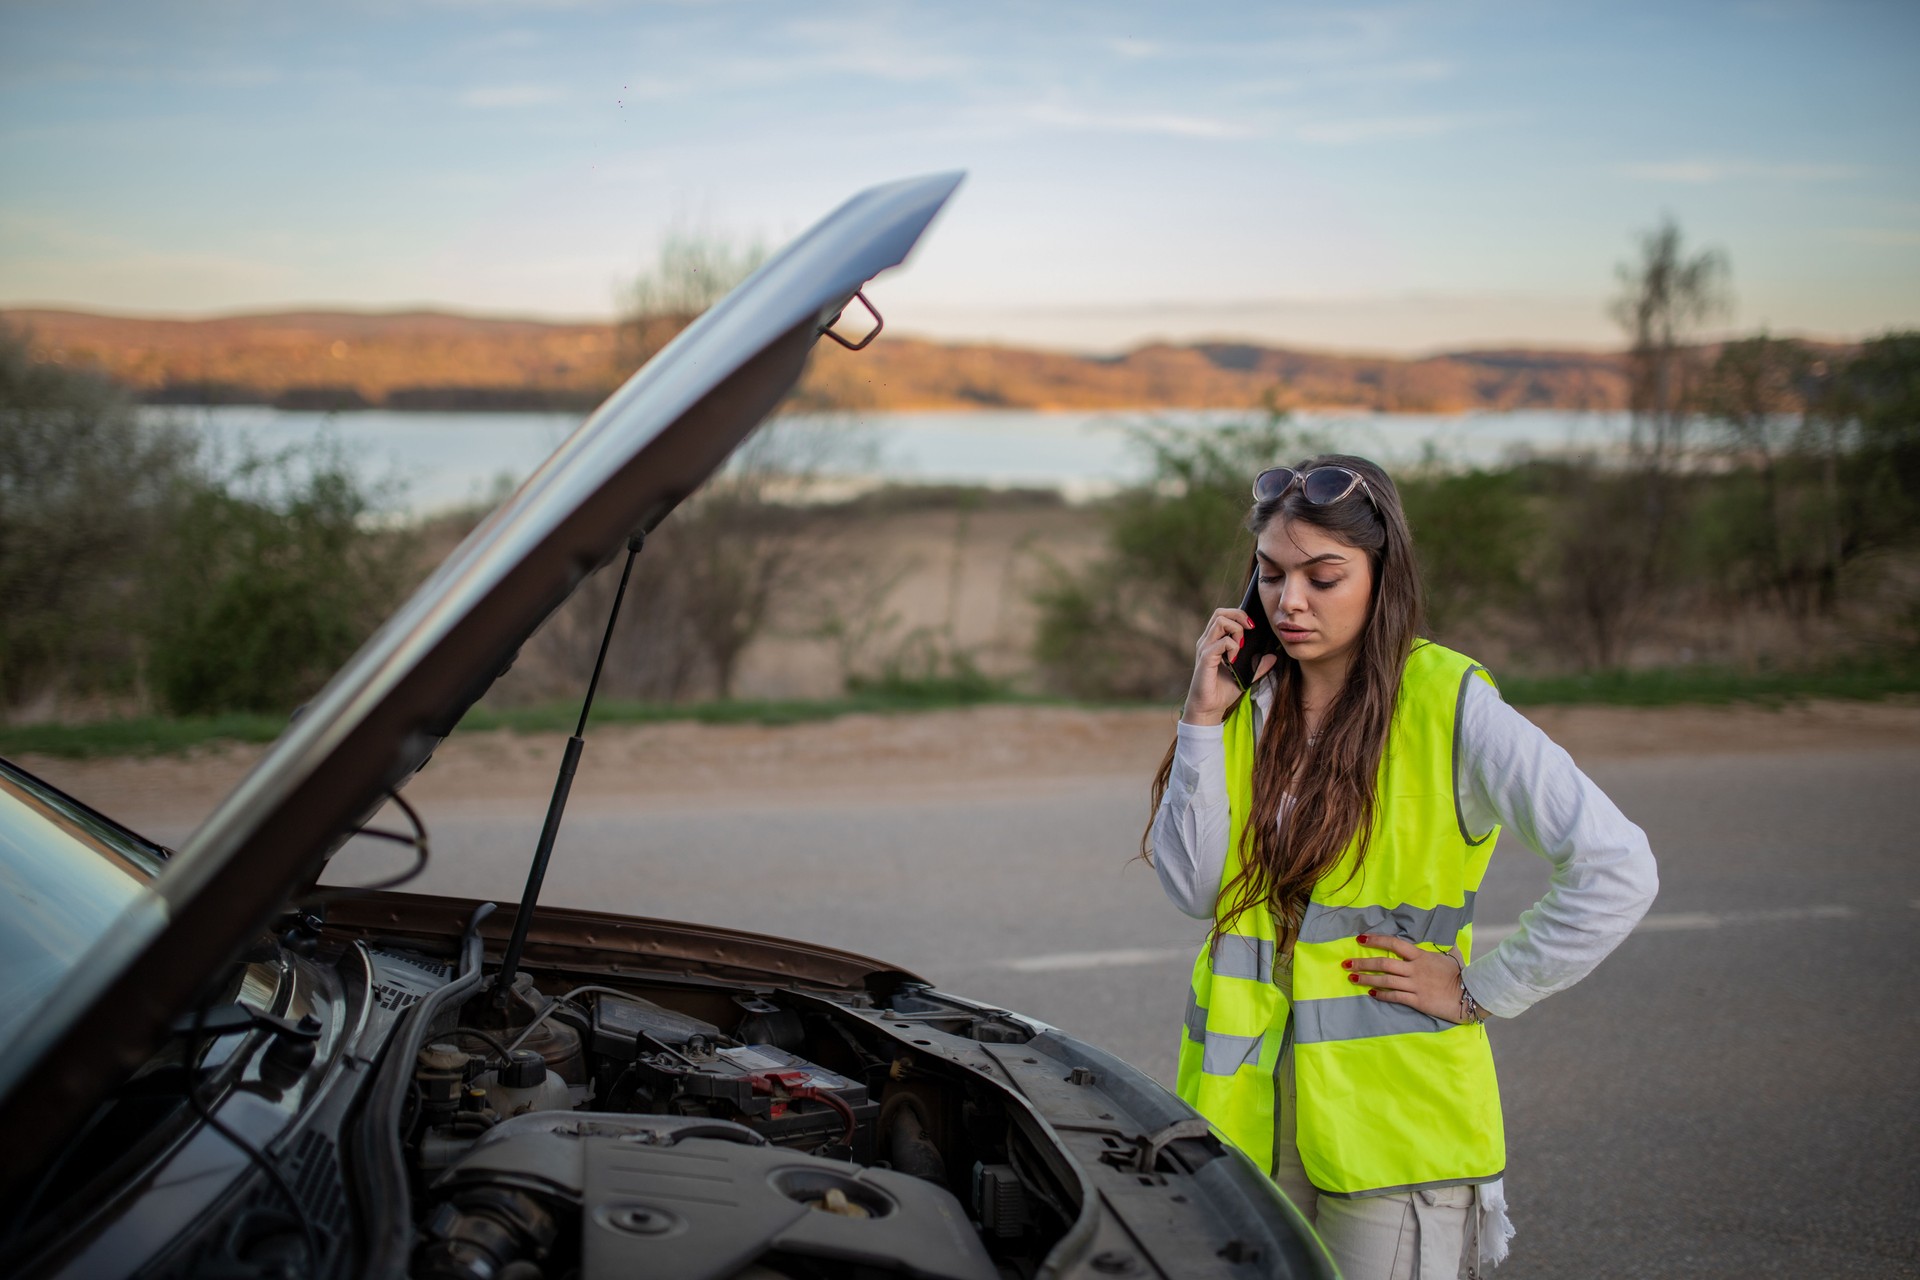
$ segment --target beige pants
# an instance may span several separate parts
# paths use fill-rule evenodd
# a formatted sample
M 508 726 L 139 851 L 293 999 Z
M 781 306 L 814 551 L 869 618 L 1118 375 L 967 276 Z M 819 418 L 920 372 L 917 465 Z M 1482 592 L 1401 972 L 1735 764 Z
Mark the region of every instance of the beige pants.
M 1322 1196 L 1308 1180 L 1299 1159 L 1296 1137 L 1296 1099 L 1291 1046 L 1287 1048 L 1275 1073 L 1278 1081 L 1274 1180 L 1318 1231 L 1346 1280 L 1450 1280 L 1465 1273 L 1463 1266 L 1470 1214 L 1476 1204 L 1472 1186 L 1450 1186 L 1418 1191 L 1366 1197 Z

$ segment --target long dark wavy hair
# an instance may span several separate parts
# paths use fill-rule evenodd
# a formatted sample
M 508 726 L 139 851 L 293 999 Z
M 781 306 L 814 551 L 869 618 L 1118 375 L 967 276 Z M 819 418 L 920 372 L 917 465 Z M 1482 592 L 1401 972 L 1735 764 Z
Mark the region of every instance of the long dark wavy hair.
M 1277 499 L 1253 505 L 1245 524 L 1256 538 L 1277 519 L 1314 528 L 1367 554 L 1372 568 L 1371 603 L 1344 687 L 1322 716 L 1316 741 L 1308 743 L 1300 665 L 1282 650 L 1271 674 L 1273 705 L 1256 747 L 1250 812 L 1242 833 L 1240 872 L 1222 889 L 1213 932 L 1218 935 L 1243 913 L 1262 906 L 1272 911 L 1282 945 L 1291 944 L 1315 884 L 1335 867 L 1348 845 L 1357 839 L 1355 871 L 1365 858 L 1374 828 L 1378 776 L 1405 663 L 1423 623 L 1423 595 L 1411 537 L 1396 488 L 1381 467 L 1360 457 L 1328 454 L 1297 464 L 1301 471 L 1334 464 L 1361 474 L 1371 495 L 1359 488 L 1338 503 L 1310 505 L 1299 487 Z M 1152 782 L 1149 824 L 1142 838 L 1142 855 L 1150 860 L 1152 820 L 1168 785 L 1175 751 L 1170 747 Z M 1288 792 L 1294 801 L 1284 826 L 1278 821 Z M 1257 563 L 1250 555 L 1248 577 Z

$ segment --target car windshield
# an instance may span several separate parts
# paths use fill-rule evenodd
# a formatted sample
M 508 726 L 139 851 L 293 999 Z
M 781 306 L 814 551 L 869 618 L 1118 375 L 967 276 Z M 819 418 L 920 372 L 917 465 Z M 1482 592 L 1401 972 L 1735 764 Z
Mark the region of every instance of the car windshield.
M 151 882 L 164 864 L 156 851 L 61 793 L 0 762 L 0 1043 L 7 1043 L 80 959 L 130 910 L 149 906 Z

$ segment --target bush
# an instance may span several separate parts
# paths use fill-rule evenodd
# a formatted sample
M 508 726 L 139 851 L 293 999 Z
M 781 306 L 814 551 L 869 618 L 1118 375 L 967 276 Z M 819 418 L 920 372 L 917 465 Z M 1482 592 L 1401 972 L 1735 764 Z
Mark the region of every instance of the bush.
M 733 698 L 742 657 L 754 642 L 797 613 L 814 611 L 865 569 L 838 549 L 834 515 L 805 501 L 830 462 L 857 455 L 858 440 L 839 423 L 772 422 L 750 437 L 727 465 L 655 527 L 634 564 L 626 601 L 608 651 L 601 690 L 608 697 L 667 703 L 703 696 Z M 533 636 L 513 675 L 490 695 L 494 706 L 574 695 L 585 690 L 625 558 L 618 554 L 587 579 Z
M 1071 573 L 1055 564 L 1036 598 L 1041 614 L 1034 650 L 1045 680 L 1053 687 L 1078 698 L 1175 698 L 1188 681 L 1195 637 L 1213 609 L 1240 602 L 1253 540 L 1243 529 L 1252 477 L 1263 469 L 1314 451 L 1315 443 L 1293 431 L 1285 417 L 1275 413 L 1262 422 L 1206 428 L 1159 425 L 1136 431 L 1135 440 L 1152 461 L 1150 483 L 1115 497 L 1107 511 L 1109 554 L 1083 572 Z
M 322 444 L 268 458 L 246 457 L 230 468 L 199 468 L 180 488 L 163 554 L 151 567 L 153 590 L 150 669 L 155 690 L 165 709 L 176 715 L 204 715 L 230 711 L 289 712 L 312 694 L 345 662 L 394 605 L 410 571 L 411 547 L 407 537 L 370 527 L 381 501 L 379 491 L 361 478 L 334 447 Z
M 1911 544 L 1920 530 L 1920 331 L 1893 332 L 1868 342 L 1837 371 L 1829 411 L 1849 425 L 1855 447 L 1842 469 L 1843 506 L 1851 525 L 1842 536 L 1851 549 Z
M 104 696 L 139 708 L 150 698 L 175 715 L 260 711 L 283 715 L 316 690 L 386 614 L 411 570 L 408 538 L 370 526 L 382 496 L 327 445 L 225 465 L 178 428 L 140 423 L 125 393 L 103 379 L 33 358 L 26 336 L 0 328 L 0 704 L 12 709 L 36 699 Z
M 1475 616 L 1514 605 L 1526 595 L 1525 559 L 1538 534 L 1537 524 L 1519 475 L 1513 470 L 1449 472 L 1433 467 L 1395 479 L 1412 534 L 1425 588 L 1430 632 L 1440 640 Z

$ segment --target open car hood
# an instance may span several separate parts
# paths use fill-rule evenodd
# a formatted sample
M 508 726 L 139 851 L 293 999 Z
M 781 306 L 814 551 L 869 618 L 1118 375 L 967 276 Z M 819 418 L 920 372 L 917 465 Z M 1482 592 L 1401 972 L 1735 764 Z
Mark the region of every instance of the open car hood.
M 897 182 L 858 194 L 771 259 L 639 370 L 465 540 L 336 676 L 186 842 L 114 930 L 84 957 L 0 1061 L 0 1131 L 8 1134 L 8 1176 L 33 1169 L 100 1096 L 146 1060 L 210 974 L 237 956 L 318 873 L 329 853 L 422 763 L 511 660 L 518 648 L 588 574 L 621 550 L 632 533 L 649 531 L 712 474 L 793 386 L 822 331 L 872 276 L 900 264 L 962 179 L 953 173 Z

